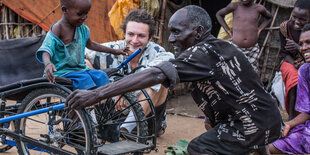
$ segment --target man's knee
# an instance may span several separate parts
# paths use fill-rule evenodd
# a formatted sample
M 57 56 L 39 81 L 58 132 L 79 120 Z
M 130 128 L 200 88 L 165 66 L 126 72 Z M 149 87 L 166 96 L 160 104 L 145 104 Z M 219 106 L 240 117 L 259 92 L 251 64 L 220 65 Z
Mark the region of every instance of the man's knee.
M 190 155 L 212 155 L 212 153 L 200 153 L 194 150 L 189 146 L 188 145 L 187 150 L 189 154 Z

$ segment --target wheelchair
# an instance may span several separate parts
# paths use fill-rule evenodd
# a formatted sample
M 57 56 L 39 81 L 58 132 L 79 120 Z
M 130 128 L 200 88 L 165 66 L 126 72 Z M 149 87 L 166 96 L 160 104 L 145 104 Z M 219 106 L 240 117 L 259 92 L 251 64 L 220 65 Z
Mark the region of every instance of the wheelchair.
M 151 100 L 146 91 L 141 90 L 145 97 L 143 100 L 138 100 L 131 92 L 123 94 L 118 97 L 114 97 L 106 99 L 95 105 L 81 110 L 73 110 L 64 106 L 66 98 L 72 91 L 72 81 L 68 79 L 60 77 L 56 77 L 55 83 L 50 83 L 43 77 L 24 80 L 4 85 L 0 87 L 0 133 L 1 137 L 0 142 L 0 152 L 4 152 L 15 146 L 19 154 L 95 154 L 139 154 L 148 153 L 152 150 L 156 149 L 156 137 L 155 133 L 148 133 L 148 123 L 152 122 L 155 129 L 155 111 Z M 120 125 L 126 123 L 136 123 L 136 127 L 131 133 L 120 130 Z M 147 102 L 151 108 L 151 115 L 146 117 L 139 102 Z M 129 106 L 120 111 L 115 111 L 115 106 L 119 101 L 125 101 Z M 113 81 L 121 79 L 124 75 L 114 70 L 113 74 L 109 74 L 110 79 Z M 136 121 L 129 122 L 125 122 L 126 117 L 131 110 Z
M 1 143 L 3 146 L 2 151 L 6 151 L 9 147 L 14 146 L 14 141 L 9 139 L 14 139 L 19 154 L 32 154 L 38 151 L 45 153 L 78 154 L 121 154 L 133 152 L 136 154 L 147 152 L 156 147 L 156 138 L 155 134 L 148 135 L 148 128 L 147 119 L 155 119 L 155 115 L 146 118 L 139 102 L 148 101 L 154 114 L 154 108 L 150 99 L 146 92 L 142 90 L 145 95 L 145 99 L 139 101 L 130 93 L 123 94 L 118 98 L 109 98 L 93 106 L 83 110 L 71 110 L 67 108 L 53 109 L 54 106 L 64 104 L 66 98 L 72 91 L 71 80 L 57 76 L 56 83 L 50 83 L 44 78 L 39 78 L 17 82 L 0 88 L 1 104 L 0 108 L 1 114 L 1 118 L 5 118 L 9 116 L 13 117 L 18 115 L 45 109 L 45 112 L 27 116 L 21 116 L 1 124 Z M 130 133 L 119 130 L 120 125 L 125 123 L 136 123 L 136 129 Z M 125 101 L 129 106 L 120 111 L 115 111 L 114 106 L 121 100 Z M 132 111 L 136 120 L 135 122 L 124 122 L 130 110 Z M 117 140 L 107 140 L 100 136 L 106 130 L 111 131 L 105 134 Z M 6 105 L 6 100 L 14 100 L 18 104 Z M 114 131 L 119 131 L 119 133 L 113 134 Z M 12 125 L 14 129 L 9 130 Z

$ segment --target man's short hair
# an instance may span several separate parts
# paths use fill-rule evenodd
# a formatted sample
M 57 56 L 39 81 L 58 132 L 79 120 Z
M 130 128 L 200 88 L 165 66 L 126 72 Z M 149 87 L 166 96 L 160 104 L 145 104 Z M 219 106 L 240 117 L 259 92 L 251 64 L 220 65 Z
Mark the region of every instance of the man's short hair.
M 152 37 L 154 35 L 155 31 L 155 21 L 151 14 L 148 14 L 146 10 L 141 9 L 137 9 L 130 12 L 129 13 L 123 21 L 121 28 L 122 28 L 124 33 L 126 32 L 126 27 L 128 22 L 131 21 L 137 22 L 139 23 L 143 23 L 149 25 L 149 37 Z
M 301 33 L 305 32 L 310 30 L 310 24 L 306 24 L 302 29 Z
M 63 6 L 68 7 L 73 5 L 71 4 L 75 2 L 75 0 L 74 0 L 60 0 L 60 5 Z
M 310 13 L 310 0 L 297 0 L 294 5 L 294 7 L 298 7 L 299 8 L 308 10 Z
M 189 5 L 187 6 L 186 6 L 182 9 L 186 9 L 188 11 L 187 13 L 187 17 L 191 20 L 191 24 L 194 28 L 195 27 L 200 25 L 203 26 L 205 30 L 207 33 L 211 33 L 212 25 L 212 21 L 209 15 L 206 10 L 196 5 Z

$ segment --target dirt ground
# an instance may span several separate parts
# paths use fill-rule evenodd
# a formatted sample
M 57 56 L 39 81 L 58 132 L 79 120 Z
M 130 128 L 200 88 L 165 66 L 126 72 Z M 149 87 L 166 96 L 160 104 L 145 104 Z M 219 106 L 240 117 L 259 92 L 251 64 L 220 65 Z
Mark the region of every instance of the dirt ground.
M 189 141 L 195 137 L 199 136 L 201 133 L 205 132 L 204 125 L 204 119 L 192 118 L 184 116 L 177 115 L 175 114 L 192 115 L 199 116 L 203 115 L 202 113 L 195 104 L 190 95 L 184 95 L 179 97 L 171 98 L 167 105 L 167 127 L 165 133 L 161 137 L 157 138 L 157 144 L 158 152 L 153 151 L 149 154 L 154 155 L 163 155 L 165 154 L 164 150 L 169 146 L 174 145 L 178 140 L 183 139 Z M 6 152 L 0 154 L 7 155 L 13 155 L 17 154 L 16 150 L 17 149 L 13 148 Z
M 157 146 L 158 152 L 152 151 L 149 155 L 165 155 L 165 150 L 169 146 L 173 145 L 181 139 L 187 140 L 188 142 L 192 139 L 198 136 L 206 131 L 204 127 L 204 119 L 189 117 L 192 116 L 203 116 L 203 113 L 198 108 L 194 102 L 190 95 L 184 95 L 172 98 L 168 101 L 167 108 L 167 126 L 166 131 L 161 137 L 157 138 Z M 17 154 L 16 149 L 14 148 L 7 152 L 0 154 L 7 155 L 13 155 Z M 282 111 L 280 112 L 286 117 L 288 116 Z
M 164 150 L 169 146 L 173 145 L 181 139 L 187 140 L 188 142 L 192 139 L 198 136 L 204 132 L 206 131 L 204 127 L 204 119 L 194 118 L 188 117 L 191 116 L 202 116 L 203 114 L 201 111 L 194 102 L 191 96 L 189 95 L 182 95 L 184 96 L 179 96 L 171 99 L 168 101 L 167 108 L 167 126 L 166 131 L 161 137 L 157 138 L 157 144 L 158 152 L 152 151 L 151 154 L 154 155 L 163 155 L 165 154 Z M 183 114 L 185 116 L 180 116 L 179 114 Z

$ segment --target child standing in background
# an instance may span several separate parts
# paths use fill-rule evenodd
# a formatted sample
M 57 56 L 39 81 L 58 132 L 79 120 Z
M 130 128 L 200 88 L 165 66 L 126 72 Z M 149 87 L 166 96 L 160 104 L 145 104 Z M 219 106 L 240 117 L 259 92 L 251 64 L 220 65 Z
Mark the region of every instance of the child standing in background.
M 254 0 L 240 0 L 240 2 L 231 3 L 226 7 L 218 11 L 216 15 L 218 21 L 229 35 L 232 39 L 232 41 L 238 48 L 242 50 L 245 55 L 247 56 L 255 71 L 258 72 L 258 56 L 260 50 L 258 44 L 258 38 L 261 32 L 272 20 L 272 16 L 268 10 L 264 6 L 254 3 Z M 232 30 L 230 30 L 227 24 L 224 19 L 225 15 L 226 15 L 232 12 L 233 13 L 233 17 Z M 267 19 L 262 22 L 259 26 L 259 19 L 260 15 L 261 15 Z

